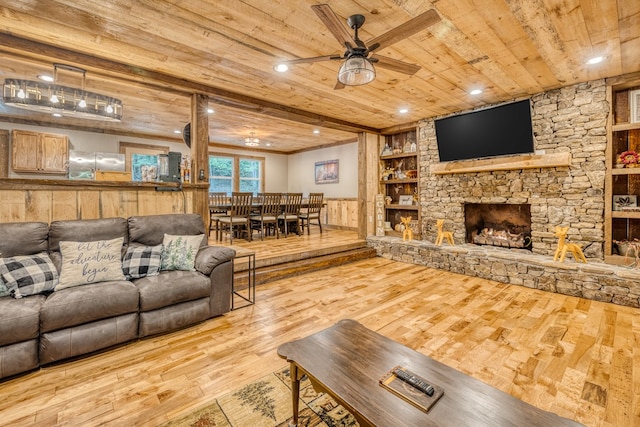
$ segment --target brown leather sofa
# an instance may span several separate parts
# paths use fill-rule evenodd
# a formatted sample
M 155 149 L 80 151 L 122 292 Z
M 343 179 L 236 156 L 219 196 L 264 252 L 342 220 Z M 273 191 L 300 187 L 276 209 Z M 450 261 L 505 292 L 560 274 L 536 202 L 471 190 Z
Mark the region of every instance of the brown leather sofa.
M 128 246 L 155 246 L 163 243 L 164 234 L 179 235 L 205 235 L 195 258 L 195 271 L 162 271 L 157 275 L 135 279 L 101 282 L 66 288 L 42 295 L 33 295 L 17 299 L 10 296 L 0 297 L 0 380 L 53 362 L 97 351 L 139 338 L 175 330 L 220 315 L 230 310 L 233 275 L 234 249 L 217 246 L 208 246 L 202 217 L 194 214 L 170 214 L 91 220 L 54 221 L 50 225 L 39 222 L 0 224 L 0 255 L 5 258 L 21 255 L 31 255 L 47 251 L 59 273 L 61 265 L 60 241 L 85 242 L 123 237 L 123 256 Z

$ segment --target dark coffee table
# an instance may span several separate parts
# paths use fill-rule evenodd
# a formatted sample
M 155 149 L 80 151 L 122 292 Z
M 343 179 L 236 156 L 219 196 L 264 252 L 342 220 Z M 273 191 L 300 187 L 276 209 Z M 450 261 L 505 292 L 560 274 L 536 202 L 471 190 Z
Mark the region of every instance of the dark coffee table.
M 366 328 L 354 320 L 341 320 L 331 327 L 302 339 L 282 344 L 278 349 L 278 355 L 290 362 L 292 383 L 293 415 L 293 427 L 298 425 L 299 379 L 306 374 L 314 385 L 328 393 L 353 414 L 361 426 L 532 426 L 581 426 L 581 424 L 535 407 Z M 443 388 L 445 393 L 427 414 L 379 385 L 379 380 L 398 364 Z

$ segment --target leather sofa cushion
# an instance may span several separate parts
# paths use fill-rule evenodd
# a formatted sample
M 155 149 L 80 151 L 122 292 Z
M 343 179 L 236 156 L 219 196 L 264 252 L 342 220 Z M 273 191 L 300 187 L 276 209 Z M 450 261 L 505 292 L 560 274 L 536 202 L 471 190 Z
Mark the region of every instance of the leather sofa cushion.
M 42 252 L 48 250 L 48 240 L 49 228 L 47 223 L 41 222 L 27 222 L 25 223 L 0 223 L 0 250 L 1 256 L 5 258 L 22 255 L 30 255 Z
M 135 216 L 128 218 L 129 232 L 129 237 L 130 241 L 147 246 L 155 246 L 163 243 L 164 234 L 177 235 L 195 235 L 206 234 L 204 228 L 204 224 L 200 215 L 196 214 L 166 214 L 163 215 Z M 207 246 L 207 240 L 205 235 L 200 246 Z
M 39 337 L 40 309 L 46 298 L 42 295 L 34 295 L 28 297 L 17 299 L 10 297 L 6 297 L 0 298 L 0 315 L 2 319 L 0 322 L 0 346 L 16 343 Z
M 50 294 L 42 306 L 40 317 L 41 321 L 40 326 L 42 333 L 70 327 L 102 319 L 118 316 L 124 314 L 137 312 L 139 301 L 138 289 L 129 281 L 109 281 L 79 286 L 60 290 Z
M 45 364 L 71 357 L 86 354 L 132 340 L 137 337 L 139 318 L 138 313 L 131 313 L 120 316 L 113 317 L 51 332 L 43 333 L 40 339 L 39 352 L 40 364 Z
M 15 344 L 4 346 L 0 349 L 0 378 L 4 378 L 30 370 L 37 368 L 39 363 L 38 350 L 38 339 L 32 339 L 27 341 L 23 341 Z
M 159 275 L 142 278 L 134 281 L 140 293 L 140 311 L 145 312 L 168 306 L 187 301 L 192 301 L 197 299 L 209 297 L 211 288 L 210 278 L 197 272 L 183 271 L 162 271 Z
M 202 298 L 194 301 L 190 301 L 156 310 L 140 313 L 139 326 L 138 335 L 142 337 L 168 332 L 208 319 L 210 311 L 209 307 L 210 303 L 208 298 Z

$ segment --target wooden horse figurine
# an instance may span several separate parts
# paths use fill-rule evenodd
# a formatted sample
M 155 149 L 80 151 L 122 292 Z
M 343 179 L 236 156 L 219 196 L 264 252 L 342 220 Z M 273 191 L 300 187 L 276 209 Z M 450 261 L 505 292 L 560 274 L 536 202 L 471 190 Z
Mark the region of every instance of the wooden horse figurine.
M 404 226 L 403 234 L 402 239 L 404 241 L 406 240 L 411 241 L 413 238 L 413 233 L 410 227 L 410 223 L 412 219 L 412 217 L 401 217 L 401 221 Z
M 579 244 L 571 243 L 566 243 L 566 237 L 569 227 L 563 227 L 555 226 L 555 236 L 558 237 L 558 245 L 554 257 L 554 261 L 558 260 L 558 257 L 560 262 L 564 262 L 567 251 L 572 252 L 575 260 L 579 262 L 587 262 Z
M 440 219 L 436 221 L 437 232 L 437 236 L 435 244 L 440 247 L 445 237 L 450 245 L 454 245 L 453 234 L 449 231 L 443 231 L 442 228 L 443 228 L 444 220 Z

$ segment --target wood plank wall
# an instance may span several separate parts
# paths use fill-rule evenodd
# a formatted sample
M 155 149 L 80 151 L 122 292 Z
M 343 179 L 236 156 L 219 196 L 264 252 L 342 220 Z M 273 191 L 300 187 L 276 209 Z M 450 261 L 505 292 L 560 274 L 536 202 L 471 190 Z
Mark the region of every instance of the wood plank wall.
M 7 188 L 3 179 L 0 188 L 0 222 L 19 222 L 40 221 L 49 223 L 56 220 L 93 219 L 116 217 L 127 217 L 137 215 L 147 215 L 173 213 L 192 213 L 194 188 L 181 191 L 156 191 L 154 186 L 131 187 L 127 186 L 88 187 L 82 186 L 70 186 L 58 187 L 51 185 L 36 186 L 29 184 L 16 186 L 25 188 Z
M 352 229 L 356 230 L 358 226 L 358 198 L 325 198 L 326 204 L 323 215 L 324 220 L 323 223 L 332 227 L 344 229 Z
M 155 184 L 143 184 L 137 185 L 106 183 L 102 185 L 98 183 L 77 184 L 67 181 L 62 185 L 56 185 L 54 181 L 30 180 L 0 179 L 0 222 L 21 222 L 40 221 L 49 223 L 56 220 L 92 219 L 173 213 L 193 213 L 195 195 L 200 189 L 196 186 L 187 186 L 181 191 L 156 191 Z M 323 224 L 336 228 L 357 230 L 358 225 L 358 198 L 328 198 L 322 212 Z

